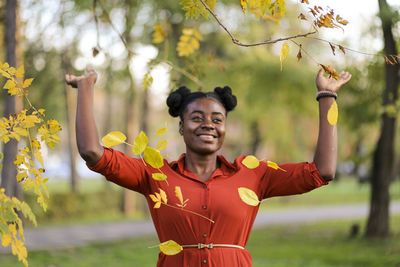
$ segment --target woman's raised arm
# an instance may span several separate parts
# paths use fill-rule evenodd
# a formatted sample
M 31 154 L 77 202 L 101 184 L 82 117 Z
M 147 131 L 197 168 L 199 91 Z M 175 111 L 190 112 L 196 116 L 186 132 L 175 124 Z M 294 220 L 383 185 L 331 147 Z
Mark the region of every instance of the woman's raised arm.
M 323 97 L 319 99 L 319 132 L 317 145 L 314 158 L 314 161 L 318 170 L 323 178 L 328 181 L 333 179 L 336 171 L 337 157 L 337 125 L 332 125 L 328 122 L 327 117 L 328 111 L 334 101 L 334 97 Z M 325 77 L 323 68 L 318 73 L 316 79 L 316 84 L 318 91 L 329 91 L 336 94 L 338 90 L 351 79 L 351 73 L 341 71 L 338 81 L 331 77 Z
M 94 85 L 97 79 L 97 73 L 92 69 L 87 68 L 86 71 L 87 71 L 86 75 L 78 76 L 67 74 L 65 78 L 67 83 L 73 87 L 78 89 L 78 96 L 76 118 L 76 135 L 78 150 L 82 158 L 90 165 L 94 165 L 99 161 L 103 154 L 104 150 L 100 143 L 94 116 L 93 106 L 94 92 Z

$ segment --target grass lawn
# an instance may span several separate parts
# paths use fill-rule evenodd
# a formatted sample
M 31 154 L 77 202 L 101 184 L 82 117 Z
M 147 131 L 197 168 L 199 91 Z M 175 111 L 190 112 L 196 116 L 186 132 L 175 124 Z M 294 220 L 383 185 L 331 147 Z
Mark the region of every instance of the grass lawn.
M 273 226 L 253 231 L 246 248 L 252 253 L 254 267 L 261 267 L 270 266 L 274 267 L 299 266 L 369 266 L 373 267 L 380 266 L 391 267 L 400 266 L 400 216 L 392 216 L 392 238 L 385 240 L 365 240 L 361 236 L 351 239 L 347 237 L 352 224 L 357 223 L 361 226 L 362 233 L 365 220 L 352 220 L 323 222 L 293 226 L 281 225 Z M 158 250 L 146 248 L 157 243 L 157 239 L 152 237 L 121 241 L 113 243 L 91 245 L 87 247 L 56 251 L 30 252 L 29 257 L 30 266 L 35 267 L 77 267 L 104 266 L 121 267 L 134 266 L 143 267 L 156 265 Z M 0 254 L 0 267 L 14 267 L 23 266 L 15 257 Z

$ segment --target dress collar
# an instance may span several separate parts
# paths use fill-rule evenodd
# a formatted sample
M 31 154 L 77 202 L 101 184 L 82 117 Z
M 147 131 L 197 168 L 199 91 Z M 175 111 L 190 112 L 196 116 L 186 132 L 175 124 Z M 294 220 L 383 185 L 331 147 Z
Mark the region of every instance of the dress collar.
M 221 155 L 217 155 L 217 159 L 218 159 L 220 163 L 220 167 L 216 169 L 210 178 L 210 179 L 214 177 L 222 175 L 227 176 L 236 170 L 236 168 L 232 163 L 227 160 Z M 192 171 L 189 170 L 185 168 L 185 158 L 186 154 L 184 153 L 182 154 L 181 154 L 178 160 L 170 163 L 171 168 L 182 175 L 186 176 L 191 177 L 195 176 Z

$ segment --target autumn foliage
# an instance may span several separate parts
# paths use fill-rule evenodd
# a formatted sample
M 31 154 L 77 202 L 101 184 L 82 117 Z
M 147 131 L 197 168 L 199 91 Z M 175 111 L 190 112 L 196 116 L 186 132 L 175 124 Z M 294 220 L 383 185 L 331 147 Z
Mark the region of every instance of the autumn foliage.
M 37 201 L 44 211 L 47 209 L 49 194 L 47 187 L 48 178 L 44 177 L 45 165 L 42 154 L 42 146 L 47 145 L 52 149 L 60 140 L 58 134 L 61 129 L 58 121 L 46 118 L 46 113 L 44 109 L 38 109 L 31 104 L 28 97 L 28 93 L 29 87 L 34 79 L 32 78 L 24 79 L 25 70 L 23 66 L 16 69 L 7 63 L 0 63 L 0 73 L 7 80 L 3 88 L 11 95 L 15 95 L 19 97 L 24 97 L 29 107 L 16 114 L 12 114 L 8 117 L 1 118 L 0 123 L 0 141 L 7 143 L 12 139 L 18 141 L 23 148 L 19 149 L 14 164 L 17 168 L 18 172 L 16 178 L 18 182 L 22 184 L 24 191 L 31 190 L 36 196 Z M 17 256 L 19 260 L 23 262 L 25 266 L 28 266 L 27 257 L 27 250 L 24 244 L 25 240 L 22 220 L 18 217 L 17 210 L 26 218 L 36 225 L 36 219 L 30 207 L 27 203 L 16 198 L 7 196 L 4 188 L 0 188 L 0 230 L 2 245 L 4 247 L 11 246 L 12 253 Z M 0 152 L 0 159 L 4 156 Z

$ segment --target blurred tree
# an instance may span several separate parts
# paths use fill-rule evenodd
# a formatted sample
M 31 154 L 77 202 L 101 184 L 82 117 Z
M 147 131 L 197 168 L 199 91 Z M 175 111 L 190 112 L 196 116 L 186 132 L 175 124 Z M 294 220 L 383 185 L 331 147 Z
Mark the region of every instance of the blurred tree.
M 17 59 L 17 54 L 22 52 L 18 46 L 20 41 L 17 37 L 18 27 L 18 0 L 7 0 L 5 7 L 5 38 L 6 60 L 10 66 L 17 67 L 17 61 L 21 65 L 21 53 Z M 17 148 L 18 142 L 12 138 L 8 143 L 4 145 L 3 152 L 4 156 L 0 187 L 5 188 L 5 193 L 9 196 L 16 196 L 21 199 L 21 195 L 22 191 L 19 188 L 16 178 L 17 171 L 16 167 L 13 163 L 17 153 Z M 4 117 L 8 118 L 12 114 L 17 113 L 21 108 L 21 104 L 17 105 L 18 102 L 21 103 L 21 99 L 15 96 L 8 95 L 7 91 L 3 90 L 5 106 L 4 111 Z
M 381 125 L 380 136 L 374 153 L 372 170 L 371 185 L 371 193 L 370 210 L 366 232 L 366 237 L 385 237 L 389 235 L 389 205 L 390 201 L 389 188 L 390 184 L 393 180 L 393 173 L 394 151 L 396 115 L 389 112 L 388 106 L 395 107 L 398 98 L 399 78 L 399 64 L 385 64 L 385 89 L 383 93 L 383 105 L 384 111 L 381 118 Z M 397 55 L 397 48 L 393 33 L 394 25 L 399 21 L 399 16 L 397 12 L 395 13 L 388 4 L 386 0 L 378 0 L 379 6 L 379 16 L 381 20 L 384 42 L 384 49 L 385 55 Z

